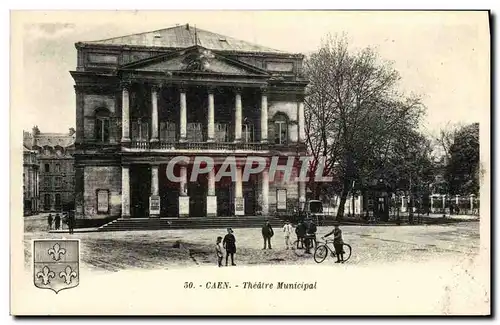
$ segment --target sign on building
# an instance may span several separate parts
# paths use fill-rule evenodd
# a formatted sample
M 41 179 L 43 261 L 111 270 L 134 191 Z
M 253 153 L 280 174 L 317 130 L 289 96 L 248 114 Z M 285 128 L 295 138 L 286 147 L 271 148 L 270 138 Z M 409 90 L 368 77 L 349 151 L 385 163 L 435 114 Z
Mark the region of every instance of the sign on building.
M 160 213 L 160 197 L 158 196 L 150 196 L 150 215 L 159 215 Z

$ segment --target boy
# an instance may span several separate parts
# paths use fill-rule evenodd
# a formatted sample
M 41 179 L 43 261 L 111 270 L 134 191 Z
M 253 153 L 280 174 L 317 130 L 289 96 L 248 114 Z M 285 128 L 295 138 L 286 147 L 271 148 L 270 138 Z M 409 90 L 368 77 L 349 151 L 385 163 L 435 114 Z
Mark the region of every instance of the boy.
M 333 234 L 334 236 L 334 246 L 337 257 L 337 261 L 334 263 L 342 263 L 344 262 L 343 257 L 343 245 L 342 232 L 340 228 L 339 227 L 339 223 L 337 220 L 334 224 L 334 230 L 333 230 L 322 238 L 325 238 Z
M 223 255 L 221 244 L 222 240 L 222 237 L 220 236 L 218 236 L 216 240 L 216 252 L 218 264 L 219 267 L 222 267 L 222 263 Z
M 284 226 L 283 229 L 284 234 L 285 232 L 284 238 L 285 236 L 285 241 L 286 249 L 288 250 L 291 244 L 290 241 L 290 236 L 292 232 L 293 228 L 289 221 L 286 221 Z

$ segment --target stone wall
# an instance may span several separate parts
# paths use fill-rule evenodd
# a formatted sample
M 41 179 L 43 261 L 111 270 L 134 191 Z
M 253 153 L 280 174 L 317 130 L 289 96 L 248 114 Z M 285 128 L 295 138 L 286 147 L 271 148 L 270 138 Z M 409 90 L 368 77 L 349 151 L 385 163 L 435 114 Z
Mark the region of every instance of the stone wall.
M 295 209 L 298 209 L 299 205 L 299 183 L 294 180 L 298 174 L 299 170 L 300 169 L 294 168 L 289 181 L 285 181 L 283 178 L 283 172 L 277 172 L 273 181 L 270 175 L 269 192 L 269 215 L 292 215 Z M 277 196 L 278 190 L 286 190 L 286 211 L 277 211 Z
M 84 169 L 84 180 L 83 203 L 84 218 L 89 218 L 96 219 L 101 218 L 118 217 L 121 213 L 121 168 L 118 166 L 86 166 Z M 108 200 L 109 204 L 108 212 L 99 212 L 97 204 L 97 194 L 98 190 L 107 190 L 109 194 Z

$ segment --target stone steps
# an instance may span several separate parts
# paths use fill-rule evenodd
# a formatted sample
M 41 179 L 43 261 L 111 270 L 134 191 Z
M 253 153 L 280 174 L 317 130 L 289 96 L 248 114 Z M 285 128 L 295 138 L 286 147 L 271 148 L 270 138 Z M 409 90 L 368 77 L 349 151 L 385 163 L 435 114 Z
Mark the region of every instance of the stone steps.
M 272 218 L 256 216 L 249 216 L 247 217 L 217 217 L 195 218 L 135 218 L 125 219 L 119 218 L 98 228 L 98 231 L 122 231 L 145 230 L 187 229 L 223 228 L 231 227 L 232 228 L 247 228 L 262 227 L 267 219 L 270 221 L 271 225 L 275 228 L 283 226 L 283 221 L 277 218 Z

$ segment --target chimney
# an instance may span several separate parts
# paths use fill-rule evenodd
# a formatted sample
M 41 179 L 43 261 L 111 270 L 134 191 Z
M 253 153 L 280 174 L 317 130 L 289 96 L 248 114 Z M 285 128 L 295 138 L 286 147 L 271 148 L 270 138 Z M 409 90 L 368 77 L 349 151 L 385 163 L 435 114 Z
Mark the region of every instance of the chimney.
M 189 24 L 186 24 L 186 30 L 190 30 L 190 28 Z

